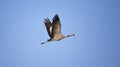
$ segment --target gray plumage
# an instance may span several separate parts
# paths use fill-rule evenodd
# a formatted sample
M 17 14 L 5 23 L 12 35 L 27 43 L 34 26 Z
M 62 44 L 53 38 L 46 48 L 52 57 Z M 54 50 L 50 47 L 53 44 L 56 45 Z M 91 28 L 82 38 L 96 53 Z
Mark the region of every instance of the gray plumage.
M 51 20 L 50 22 L 49 18 L 46 18 L 44 21 L 45 26 L 47 31 L 50 38 L 50 39 L 46 41 L 48 42 L 53 41 L 58 41 L 64 38 L 72 36 L 76 36 L 73 34 L 65 36 L 61 33 L 61 25 L 60 20 L 58 14 L 57 14 L 53 17 L 52 22 L 51 24 Z M 47 43 L 45 42 L 40 43 L 42 44 Z

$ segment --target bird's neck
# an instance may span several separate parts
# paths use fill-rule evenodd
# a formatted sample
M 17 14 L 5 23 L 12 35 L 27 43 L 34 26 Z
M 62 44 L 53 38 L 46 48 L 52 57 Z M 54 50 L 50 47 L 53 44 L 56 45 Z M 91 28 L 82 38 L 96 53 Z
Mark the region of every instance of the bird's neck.
M 75 36 L 75 34 L 69 34 L 71 35 L 67 35 L 66 37 Z

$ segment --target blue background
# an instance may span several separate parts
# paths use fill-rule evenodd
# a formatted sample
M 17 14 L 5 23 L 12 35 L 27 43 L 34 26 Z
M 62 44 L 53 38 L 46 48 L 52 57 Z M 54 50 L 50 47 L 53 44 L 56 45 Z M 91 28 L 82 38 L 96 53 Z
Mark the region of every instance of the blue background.
M 120 67 L 120 1 L 118 0 L 58 0 L 7 0 L 0 0 L 0 67 Z M 47 33 L 43 22 L 45 18 L 49 18 L 52 19 L 55 14 L 58 14 L 61 20 L 62 28 L 62 33 L 66 35 L 69 34 L 75 33 L 77 35 L 74 37 L 67 38 L 57 42 L 52 42 L 41 45 L 40 43 L 49 39 L 49 37 Z

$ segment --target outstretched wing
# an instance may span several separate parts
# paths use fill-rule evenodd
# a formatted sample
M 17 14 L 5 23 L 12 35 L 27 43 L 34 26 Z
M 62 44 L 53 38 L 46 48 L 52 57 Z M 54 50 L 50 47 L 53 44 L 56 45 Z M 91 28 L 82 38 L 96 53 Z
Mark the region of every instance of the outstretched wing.
M 47 31 L 49 36 L 50 36 L 51 39 L 52 37 L 52 24 L 48 18 L 44 20 L 44 25 L 45 23 L 46 29 Z
M 53 38 L 56 34 L 61 34 L 61 27 L 60 20 L 58 14 L 57 14 L 53 17 L 52 28 L 53 26 L 52 31 Z

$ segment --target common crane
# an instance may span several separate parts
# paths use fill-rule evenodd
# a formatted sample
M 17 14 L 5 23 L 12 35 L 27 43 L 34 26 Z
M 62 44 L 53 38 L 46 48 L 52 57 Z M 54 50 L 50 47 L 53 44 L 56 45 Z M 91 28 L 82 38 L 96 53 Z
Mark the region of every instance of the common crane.
M 46 27 L 46 29 L 50 38 L 51 39 L 49 39 L 45 42 L 40 43 L 43 44 L 47 42 L 54 41 L 58 41 L 64 38 L 72 36 L 75 36 L 75 34 L 72 34 L 65 36 L 61 33 L 61 25 L 60 20 L 58 14 L 57 14 L 53 17 L 52 22 L 51 24 L 51 20 L 50 22 L 49 18 L 44 19 L 44 23 Z

